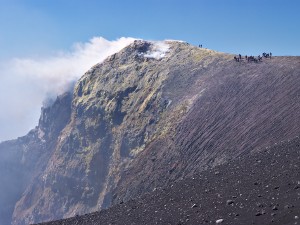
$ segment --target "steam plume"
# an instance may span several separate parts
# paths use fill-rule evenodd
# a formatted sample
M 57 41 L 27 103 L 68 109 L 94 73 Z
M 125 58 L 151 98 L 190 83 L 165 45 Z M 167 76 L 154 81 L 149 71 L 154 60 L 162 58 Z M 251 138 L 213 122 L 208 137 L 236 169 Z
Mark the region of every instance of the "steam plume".
M 108 56 L 117 52 L 135 40 L 132 38 L 122 38 L 112 41 L 107 40 L 101 37 L 95 37 L 86 43 L 75 43 L 71 51 L 57 53 L 56 55 L 42 58 L 17 58 L 13 59 L 8 62 L 0 64 L 0 81 L 2 88 L 0 88 L 0 103 L 1 107 L 0 114 L 0 141 L 18 137 L 18 136 L 25 135 L 27 131 L 37 125 L 40 109 L 45 98 L 58 95 L 65 91 L 81 76 L 92 66 L 102 61 Z

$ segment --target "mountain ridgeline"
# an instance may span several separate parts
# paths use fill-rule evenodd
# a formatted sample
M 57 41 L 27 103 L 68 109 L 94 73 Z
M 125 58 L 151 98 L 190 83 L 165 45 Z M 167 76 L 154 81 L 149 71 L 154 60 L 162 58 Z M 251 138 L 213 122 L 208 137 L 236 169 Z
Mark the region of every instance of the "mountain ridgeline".
M 183 42 L 166 41 L 162 44 L 169 47 L 163 51 L 156 42 L 136 41 L 119 52 L 109 57 L 103 62 L 94 66 L 82 76 L 76 84 L 73 93 L 66 93 L 58 97 L 52 105 L 43 109 L 38 126 L 24 137 L 0 143 L 0 172 L 5 185 L 0 187 L 0 225 L 22 225 L 70 217 L 96 211 L 141 195 L 159 187 L 166 187 L 176 181 L 254 151 L 294 138 L 300 134 L 300 85 L 300 57 L 278 57 L 266 58 L 257 63 L 244 61 L 236 62 L 231 55 L 193 46 Z

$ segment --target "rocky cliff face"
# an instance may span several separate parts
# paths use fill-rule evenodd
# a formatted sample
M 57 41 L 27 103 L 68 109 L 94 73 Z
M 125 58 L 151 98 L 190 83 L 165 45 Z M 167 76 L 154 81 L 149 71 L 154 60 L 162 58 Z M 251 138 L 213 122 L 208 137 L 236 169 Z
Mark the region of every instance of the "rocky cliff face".
M 63 218 L 98 210 L 109 206 L 114 203 L 134 197 L 158 187 L 163 187 L 173 181 L 190 175 L 197 171 L 220 164 L 231 158 L 236 157 L 252 149 L 258 149 L 295 136 L 299 134 L 299 102 L 300 90 L 298 86 L 300 70 L 300 59 L 296 57 L 277 57 L 258 63 L 235 62 L 232 55 L 217 52 L 192 46 L 186 43 L 173 41 L 158 43 L 136 41 L 123 50 L 90 69 L 76 84 L 72 99 L 65 102 L 57 100 L 57 104 L 42 112 L 41 120 L 38 127 L 28 135 L 26 141 L 19 143 L 14 158 L 20 166 L 24 150 L 20 146 L 26 145 L 34 159 L 27 160 L 30 164 L 29 177 L 18 190 L 18 197 L 10 202 L 17 202 L 14 209 L 12 224 L 19 225 Z M 9 149 L 15 141 L 0 144 L 6 152 L 15 152 Z M 27 140 L 30 135 L 34 137 L 31 142 Z M 62 96 L 57 99 L 67 98 Z M 27 144 L 32 143 L 33 147 Z

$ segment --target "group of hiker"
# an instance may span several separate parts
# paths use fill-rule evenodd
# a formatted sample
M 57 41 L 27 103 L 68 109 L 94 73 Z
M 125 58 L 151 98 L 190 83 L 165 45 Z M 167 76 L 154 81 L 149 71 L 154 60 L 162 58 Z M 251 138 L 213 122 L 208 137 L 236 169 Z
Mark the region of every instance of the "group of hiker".
M 270 53 L 264 53 L 266 52 L 262 53 L 262 56 L 258 55 L 258 57 L 257 58 L 253 56 L 247 56 L 246 54 L 245 59 L 246 60 L 249 62 L 261 62 L 264 56 L 264 58 L 270 58 L 271 60 L 272 55 L 271 51 Z M 242 56 L 240 53 L 238 56 L 234 56 L 235 61 L 240 62 L 243 60 Z

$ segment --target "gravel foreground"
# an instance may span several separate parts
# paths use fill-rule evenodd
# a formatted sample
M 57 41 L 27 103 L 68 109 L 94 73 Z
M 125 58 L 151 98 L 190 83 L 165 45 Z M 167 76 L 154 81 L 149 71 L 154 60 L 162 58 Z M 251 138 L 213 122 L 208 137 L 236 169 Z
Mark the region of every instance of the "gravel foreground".
M 258 152 L 247 155 L 203 172 L 191 178 L 185 179 L 175 183 L 166 189 L 157 189 L 138 198 L 127 202 L 122 202 L 106 210 L 62 220 L 44 223 L 40 223 L 40 225 L 89 225 L 112 224 L 222 224 L 272 224 L 276 225 L 291 224 L 300 224 L 300 141 L 298 137 L 293 140 L 277 144 L 273 147 L 263 149 Z

